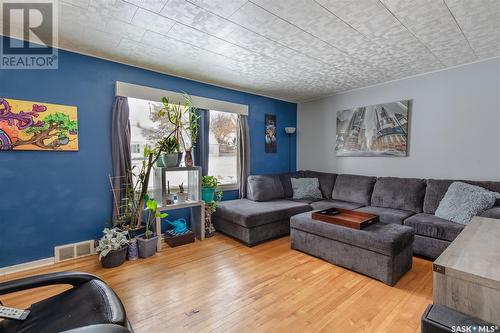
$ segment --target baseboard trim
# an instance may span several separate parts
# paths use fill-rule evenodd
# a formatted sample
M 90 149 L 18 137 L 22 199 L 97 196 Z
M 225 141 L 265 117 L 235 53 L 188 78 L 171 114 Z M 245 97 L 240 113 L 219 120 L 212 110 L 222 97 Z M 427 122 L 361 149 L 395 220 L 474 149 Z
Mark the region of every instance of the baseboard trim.
M 23 271 L 51 265 L 55 263 L 54 258 L 55 257 L 49 257 L 51 258 L 46 258 L 29 262 L 19 264 L 0 268 L 0 277 L 2 277 L 6 275 L 15 273 Z

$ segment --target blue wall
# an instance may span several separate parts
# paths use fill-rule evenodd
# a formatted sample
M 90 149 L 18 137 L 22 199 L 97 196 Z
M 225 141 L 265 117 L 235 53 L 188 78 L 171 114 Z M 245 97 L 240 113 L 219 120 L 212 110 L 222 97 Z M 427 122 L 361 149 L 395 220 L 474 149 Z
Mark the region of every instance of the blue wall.
M 0 97 L 77 106 L 79 122 L 79 152 L 0 152 L 0 267 L 16 264 L 53 256 L 53 246 L 98 238 L 105 223 L 111 219 L 111 197 L 108 176 L 111 172 L 110 123 L 115 80 L 174 91 L 184 91 L 190 94 L 249 105 L 249 120 L 251 143 L 251 174 L 288 172 L 288 141 L 283 127 L 296 125 L 296 104 L 205 84 L 65 51 L 59 50 L 59 70 L 0 70 Z M 278 153 L 266 154 L 264 150 L 264 113 L 276 114 L 278 129 Z M 295 169 L 296 143 L 292 142 L 292 169 Z M 234 197 L 234 193 L 228 193 L 227 197 Z

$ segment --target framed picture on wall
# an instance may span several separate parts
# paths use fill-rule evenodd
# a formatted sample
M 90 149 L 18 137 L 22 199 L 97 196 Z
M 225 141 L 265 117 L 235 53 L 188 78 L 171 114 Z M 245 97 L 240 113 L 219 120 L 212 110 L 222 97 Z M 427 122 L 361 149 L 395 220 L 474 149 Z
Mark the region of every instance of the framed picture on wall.
M 336 129 L 336 156 L 342 157 L 347 156 L 380 157 L 404 157 L 408 155 L 408 147 L 410 116 L 410 111 L 413 100 L 402 100 L 396 102 L 360 107 L 339 111 L 337 112 Z
M 0 151 L 25 150 L 52 151 L 78 151 L 78 134 L 77 107 L 39 102 L 0 98 Z
M 277 152 L 277 148 L 276 123 L 276 115 L 269 114 L 265 114 L 265 152 L 268 153 L 275 153 Z

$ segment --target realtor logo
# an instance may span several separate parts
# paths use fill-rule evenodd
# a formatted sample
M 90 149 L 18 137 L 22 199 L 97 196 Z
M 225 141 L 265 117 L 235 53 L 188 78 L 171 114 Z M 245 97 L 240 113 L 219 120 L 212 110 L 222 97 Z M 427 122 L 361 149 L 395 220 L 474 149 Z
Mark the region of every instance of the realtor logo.
M 1 6 L 2 35 L 11 38 L 3 38 L 0 51 L 0 69 L 57 69 L 58 65 L 58 59 L 57 48 L 52 46 L 57 46 L 58 31 L 57 26 L 58 11 L 57 13 L 58 5 L 57 0 L 0 0 Z

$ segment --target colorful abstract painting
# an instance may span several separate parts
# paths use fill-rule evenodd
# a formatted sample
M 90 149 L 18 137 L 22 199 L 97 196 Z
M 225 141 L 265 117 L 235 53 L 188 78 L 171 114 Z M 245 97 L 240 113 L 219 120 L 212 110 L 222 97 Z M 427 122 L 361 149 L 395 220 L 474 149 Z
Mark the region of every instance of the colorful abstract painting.
M 402 100 L 396 102 L 360 107 L 337 112 L 336 141 L 336 156 L 353 156 L 382 157 L 386 156 L 401 157 L 407 156 L 408 152 L 408 146 L 411 100 Z
M 35 102 L 2 98 L 0 98 L 0 151 L 13 150 L 35 150 L 58 151 L 78 151 L 78 135 L 77 108 L 73 106 L 69 106 Z

